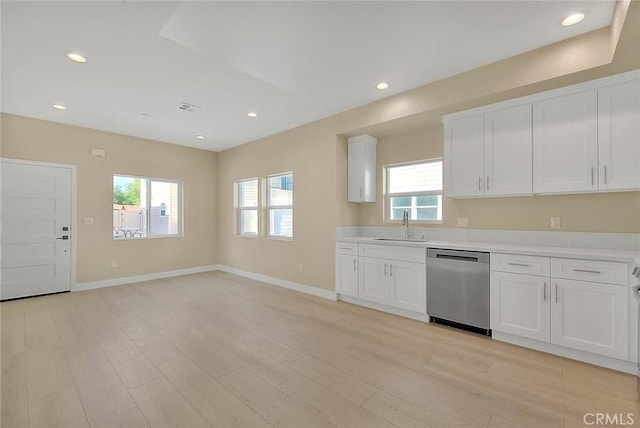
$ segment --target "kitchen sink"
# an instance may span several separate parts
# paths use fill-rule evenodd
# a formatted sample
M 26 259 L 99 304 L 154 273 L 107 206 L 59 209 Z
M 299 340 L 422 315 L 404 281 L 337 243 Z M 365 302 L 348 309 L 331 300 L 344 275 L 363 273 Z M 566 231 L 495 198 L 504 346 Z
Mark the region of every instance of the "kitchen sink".
M 427 242 L 427 240 L 425 239 L 411 239 L 393 238 L 375 238 L 375 240 L 386 241 L 406 242 Z

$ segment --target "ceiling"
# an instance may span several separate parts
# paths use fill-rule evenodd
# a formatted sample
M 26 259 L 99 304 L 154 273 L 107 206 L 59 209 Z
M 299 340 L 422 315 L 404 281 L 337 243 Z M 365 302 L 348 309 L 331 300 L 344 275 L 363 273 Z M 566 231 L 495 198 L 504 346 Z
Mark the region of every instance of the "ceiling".
M 50 1 L 1 2 L 2 46 L 1 107 L 4 112 L 190 146 L 219 151 L 288 129 L 508 57 L 611 24 L 615 1 L 511 1 L 492 1 L 276 2 L 264 1 L 250 2 Z M 584 21 L 572 27 L 561 27 L 560 20 L 574 10 L 586 13 Z M 85 64 L 72 63 L 64 56 L 69 52 L 79 52 L 88 58 Z M 200 107 L 197 112 L 182 111 L 176 107 L 185 102 Z M 391 87 L 383 92 L 374 88 L 378 81 L 388 81 Z M 65 104 L 67 111 L 57 111 L 50 106 L 55 103 Z M 258 118 L 247 118 L 247 112 L 258 112 Z

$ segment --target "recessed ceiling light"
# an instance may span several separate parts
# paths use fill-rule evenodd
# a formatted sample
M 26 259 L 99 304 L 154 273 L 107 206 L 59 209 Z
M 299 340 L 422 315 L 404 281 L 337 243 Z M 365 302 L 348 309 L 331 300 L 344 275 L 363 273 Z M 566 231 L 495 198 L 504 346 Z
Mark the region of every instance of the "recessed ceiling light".
M 202 135 L 197 135 L 196 138 L 200 140 L 202 140 L 206 138 Z
M 389 84 L 385 82 L 381 82 L 376 85 L 376 89 L 381 90 L 385 90 L 389 88 Z
M 67 58 L 72 61 L 78 63 L 86 63 L 87 61 L 85 57 L 77 53 L 71 52 L 69 53 L 67 53 Z
M 66 110 L 66 106 L 65 106 L 61 104 L 52 104 L 52 108 L 56 109 L 57 110 Z
M 258 116 L 259 115 L 255 112 L 251 112 L 247 113 L 247 115 L 249 118 L 257 118 Z
M 564 18 L 562 22 L 562 26 L 571 26 L 576 24 L 583 20 L 585 16 L 584 13 L 574 13 Z

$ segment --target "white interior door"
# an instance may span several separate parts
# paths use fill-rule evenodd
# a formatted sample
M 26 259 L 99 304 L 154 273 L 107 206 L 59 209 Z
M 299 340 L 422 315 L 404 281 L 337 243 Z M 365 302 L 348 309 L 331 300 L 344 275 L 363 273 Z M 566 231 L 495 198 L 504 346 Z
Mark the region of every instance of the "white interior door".
M 1 252 L 0 298 L 6 299 L 65 291 L 69 291 L 71 287 L 71 239 L 72 171 L 70 167 L 45 166 L 12 161 L 4 159 L 0 161 L 1 189 L 0 222 Z

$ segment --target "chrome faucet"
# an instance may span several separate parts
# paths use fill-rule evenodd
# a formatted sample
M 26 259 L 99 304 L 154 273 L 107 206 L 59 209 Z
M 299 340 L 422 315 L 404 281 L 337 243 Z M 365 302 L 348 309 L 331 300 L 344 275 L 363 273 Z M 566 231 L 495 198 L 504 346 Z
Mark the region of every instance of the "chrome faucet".
M 410 239 L 413 235 L 413 233 L 410 233 L 409 228 L 409 210 L 404 210 L 403 214 L 402 225 L 406 227 L 405 234 L 405 239 Z

